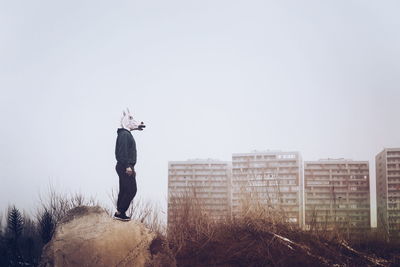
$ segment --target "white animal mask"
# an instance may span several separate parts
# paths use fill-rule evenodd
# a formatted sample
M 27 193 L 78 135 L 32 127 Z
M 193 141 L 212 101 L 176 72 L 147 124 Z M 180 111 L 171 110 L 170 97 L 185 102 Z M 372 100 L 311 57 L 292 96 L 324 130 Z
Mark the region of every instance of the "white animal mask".
M 121 127 L 130 131 L 134 130 L 138 130 L 139 128 L 139 123 L 135 120 L 133 118 L 133 114 L 132 116 L 128 108 L 126 111 L 123 111 L 123 115 L 121 119 Z

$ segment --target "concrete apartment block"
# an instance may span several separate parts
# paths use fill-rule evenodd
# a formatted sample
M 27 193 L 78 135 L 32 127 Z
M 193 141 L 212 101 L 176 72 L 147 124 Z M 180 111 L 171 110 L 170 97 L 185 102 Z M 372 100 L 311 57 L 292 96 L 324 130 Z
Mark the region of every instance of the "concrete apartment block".
M 333 230 L 341 230 L 349 233 L 360 232 L 370 228 L 370 200 L 369 177 L 369 165 L 368 161 L 357 161 L 342 159 L 326 159 L 317 161 L 304 161 L 305 194 L 305 217 L 306 229 Z
M 387 237 L 400 238 L 400 148 L 385 148 L 383 151 L 376 155 L 376 183 L 377 205 L 377 228 L 387 234 Z
M 266 207 L 271 207 L 278 210 L 281 210 L 289 222 L 295 223 L 302 227 L 303 223 L 303 205 L 302 201 L 303 197 L 303 179 L 302 160 L 299 152 L 265 151 L 255 151 L 250 153 L 236 153 L 232 155 L 232 211 L 233 215 L 237 214 L 242 211 L 245 206 L 246 198 L 250 198 L 252 202 L 254 201 Z
M 201 208 L 202 212 L 204 212 L 211 218 L 215 220 L 223 220 L 231 217 L 230 199 L 231 173 L 231 163 L 227 162 L 208 159 L 202 160 L 172 161 L 168 163 L 168 225 L 173 224 L 177 218 L 177 210 L 182 209 L 182 197 L 187 197 L 196 202 Z

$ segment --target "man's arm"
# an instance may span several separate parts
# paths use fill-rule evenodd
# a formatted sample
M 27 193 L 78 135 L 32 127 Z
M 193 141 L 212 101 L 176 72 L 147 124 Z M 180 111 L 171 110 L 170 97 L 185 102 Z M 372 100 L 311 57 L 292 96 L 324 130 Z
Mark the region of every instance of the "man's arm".
M 128 175 L 132 175 L 134 172 L 134 166 L 136 162 L 136 150 L 135 141 L 134 144 L 134 152 L 133 159 L 133 163 L 132 160 L 129 156 L 129 145 L 128 147 L 130 137 L 126 134 L 120 134 L 122 135 L 118 135 L 116 146 L 116 150 L 115 152 L 117 161 L 122 164 L 122 165 L 125 169 L 125 171 Z
M 122 164 L 124 168 L 126 168 L 130 167 L 128 155 L 129 155 L 128 150 L 128 136 L 125 134 L 120 134 L 122 135 L 118 135 L 116 146 L 116 150 L 115 152 L 117 161 Z
M 132 142 L 133 142 L 132 146 L 133 145 L 132 149 L 133 154 L 131 159 L 129 159 L 128 163 L 128 167 L 126 169 L 126 173 L 129 175 L 135 174 L 134 165 L 135 167 L 137 157 L 136 146 L 135 140 L 133 138 Z

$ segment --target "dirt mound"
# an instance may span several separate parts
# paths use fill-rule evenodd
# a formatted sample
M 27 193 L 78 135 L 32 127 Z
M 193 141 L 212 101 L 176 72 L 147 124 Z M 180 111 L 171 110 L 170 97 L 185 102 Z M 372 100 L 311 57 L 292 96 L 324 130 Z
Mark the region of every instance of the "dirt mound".
M 271 224 L 263 220 L 247 220 L 243 219 L 231 223 L 203 226 L 198 224 L 178 229 L 179 233 L 173 232 L 176 237 L 175 241 L 177 253 L 176 258 L 178 266 L 216 266 L 220 267 L 247 266 L 390 266 L 389 261 L 355 250 L 345 241 L 337 238 L 329 239 L 308 233 L 296 228 L 288 227 L 287 225 Z

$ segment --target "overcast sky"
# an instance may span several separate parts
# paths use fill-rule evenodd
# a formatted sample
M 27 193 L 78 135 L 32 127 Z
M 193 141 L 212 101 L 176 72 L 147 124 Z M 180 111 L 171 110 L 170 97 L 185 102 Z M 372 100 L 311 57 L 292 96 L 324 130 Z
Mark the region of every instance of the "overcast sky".
M 12 204 L 29 211 L 37 206 L 39 192 L 44 192 L 50 182 L 61 192 L 79 192 L 110 205 L 109 193 L 118 183 L 115 167 L 114 149 L 117 129 L 123 108 L 129 107 L 138 120 L 147 123 L 146 131 L 134 133 L 138 152 L 137 173 L 138 197 L 154 200 L 166 208 L 167 188 L 167 164 L 169 160 L 185 160 L 189 158 L 210 158 L 230 160 L 231 154 L 270 149 L 301 151 L 304 160 L 317 160 L 321 158 L 347 158 L 370 161 L 372 190 L 375 186 L 374 156 L 385 147 L 400 147 L 400 1 L 231 1 L 12 1 L 0 0 L 0 180 L 0 211 Z

